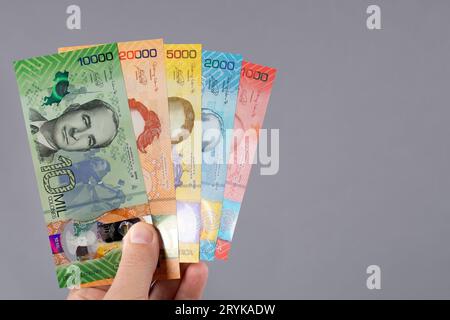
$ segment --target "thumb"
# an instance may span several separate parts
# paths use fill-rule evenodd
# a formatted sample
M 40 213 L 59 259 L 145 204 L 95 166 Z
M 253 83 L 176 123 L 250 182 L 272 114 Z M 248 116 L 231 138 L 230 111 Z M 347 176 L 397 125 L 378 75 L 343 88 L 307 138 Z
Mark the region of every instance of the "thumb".
M 154 272 L 156 268 L 159 254 L 159 239 L 158 234 L 153 226 L 143 222 L 139 222 L 130 228 L 123 240 L 122 256 L 116 276 L 110 288 L 105 296 L 105 299 L 148 299 L 149 290 Z

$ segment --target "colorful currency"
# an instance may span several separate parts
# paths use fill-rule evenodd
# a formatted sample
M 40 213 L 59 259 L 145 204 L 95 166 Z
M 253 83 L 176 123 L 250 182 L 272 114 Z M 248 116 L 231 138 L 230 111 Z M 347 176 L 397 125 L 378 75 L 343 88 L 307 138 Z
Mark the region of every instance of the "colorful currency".
M 200 259 L 208 261 L 214 260 L 216 241 L 219 228 L 229 152 L 230 148 L 230 140 L 226 133 L 233 130 L 237 96 L 238 92 L 242 59 L 242 55 L 204 50 L 202 56 L 202 154 L 202 182 L 201 219 L 202 223 L 200 237 Z
M 228 166 L 222 213 L 218 237 L 216 246 L 215 257 L 220 260 L 227 260 L 236 224 L 252 166 L 252 161 L 255 155 L 259 132 L 263 122 L 265 113 L 269 100 L 272 87 L 276 74 L 276 70 L 272 68 L 244 61 L 242 65 L 241 75 L 235 119 L 234 130 L 231 152 L 231 162 Z
M 79 287 L 89 287 L 107 285 L 111 284 L 117 270 L 121 256 L 122 240 L 126 233 L 135 222 L 144 221 L 151 223 L 151 215 L 143 217 L 138 217 L 114 222 L 104 223 L 100 221 L 96 221 L 92 223 L 80 223 L 72 220 L 64 221 L 57 221 L 47 225 L 50 243 L 54 261 L 57 266 L 56 268 L 57 280 L 61 287 L 67 287 L 72 288 Z
M 166 70 L 168 94 L 172 149 L 172 157 L 174 164 L 174 175 L 176 191 L 179 244 L 179 254 L 180 262 L 199 262 L 200 201 L 201 197 L 201 85 L 201 76 L 202 48 L 200 44 L 165 44 L 166 60 Z
M 147 197 L 132 126 L 123 77 L 116 43 L 65 53 L 39 57 L 18 61 L 14 64 L 26 127 L 42 205 L 47 225 L 58 223 L 63 224 L 70 223 L 85 226 L 95 224 L 107 211 L 147 203 Z M 118 255 L 114 254 L 114 258 L 103 262 L 92 262 L 88 271 L 70 263 L 60 267 L 58 273 L 59 285 L 63 287 L 67 286 L 73 270 L 79 276 L 77 280 L 81 283 L 105 279 L 100 269 L 113 268 Z M 77 250 L 85 251 L 83 239 L 75 248 L 75 255 Z M 53 242 L 62 248 L 67 245 L 62 238 Z
M 176 204 L 171 150 L 170 129 L 165 69 L 163 39 L 123 42 L 118 43 L 119 54 L 132 118 L 141 165 L 149 203 L 143 206 L 117 209 L 107 213 L 110 222 L 123 220 L 150 214 L 155 227 L 159 230 L 162 240 L 160 257 L 158 267 L 155 274 L 155 279 L 175 279 L 180 277 L 178 254 L 178 236 L 176 214 Z M 60 51 L 76 50 L 88 46 L 62 47 Z

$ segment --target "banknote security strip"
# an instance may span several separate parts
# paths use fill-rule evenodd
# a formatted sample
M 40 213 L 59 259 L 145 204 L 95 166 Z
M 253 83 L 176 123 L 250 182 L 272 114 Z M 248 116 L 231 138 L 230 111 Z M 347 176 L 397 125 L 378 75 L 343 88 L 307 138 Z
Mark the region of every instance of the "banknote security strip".
M 176 279 L 180 277 L 180 264 L 227 259 L 237 220 L 250 172 L 253 157 L 276 73 L 275 69 L 244 61 L 240 54 L 203 50 L 201 44 L 165 44 L 162 39 L 96 44 L 59 48 L 59 53 L 16 61 L 14 66 L 33 164 L 59 287 L 89 287 L 111 284 L 119 265 L 123 238 L 132 225 L 141 221 L 154 224 L 161 237 L 159 262 L 155 275 L 156 279 Z

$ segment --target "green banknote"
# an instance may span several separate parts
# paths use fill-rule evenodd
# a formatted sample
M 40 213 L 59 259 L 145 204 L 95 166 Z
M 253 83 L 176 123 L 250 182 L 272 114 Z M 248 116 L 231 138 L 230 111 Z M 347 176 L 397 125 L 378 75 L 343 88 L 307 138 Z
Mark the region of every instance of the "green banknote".
M 147 197 L 141 170 L 116 43 L 66 53 L 37 57 L 14 62 L 14 67 L 17 79 L 27 133 L 41 200 L 47 224 L 71 220 L 77 223 L 92 223 L 110 210 L 147 203 Z

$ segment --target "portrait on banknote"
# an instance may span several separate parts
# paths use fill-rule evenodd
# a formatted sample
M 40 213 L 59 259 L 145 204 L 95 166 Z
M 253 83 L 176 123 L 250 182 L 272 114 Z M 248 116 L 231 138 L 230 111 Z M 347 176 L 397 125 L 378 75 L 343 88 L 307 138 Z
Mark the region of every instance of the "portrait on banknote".
M 193 107 L 191 103 L 187 100 L 180 97 L 168 97 L 169 105 L 169 111 L 171 131 L 171 140 L 172 144 L 177 144 L 187 139 L 191 133 L 194 127 L 195 115 Z
M 107 103 L 99 99 L 95 99 L 82 104 L 71 104 L 58 116 L 52 119 L 47 119 L 35 109 L 30 109 L 29 116 L 30 128 L 39 156 L 41 160 L 52 161 L 55 154 L 60 150 L 69 151 L 87 151 L 94 148 L 100 148 L 108 146 L 115 139 L 119 125 L 119 120 L 116 111 Z

